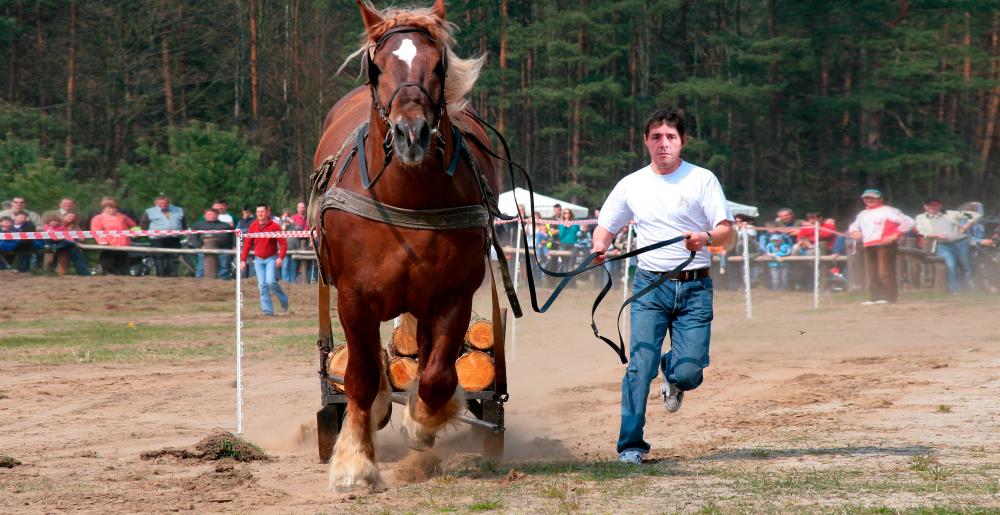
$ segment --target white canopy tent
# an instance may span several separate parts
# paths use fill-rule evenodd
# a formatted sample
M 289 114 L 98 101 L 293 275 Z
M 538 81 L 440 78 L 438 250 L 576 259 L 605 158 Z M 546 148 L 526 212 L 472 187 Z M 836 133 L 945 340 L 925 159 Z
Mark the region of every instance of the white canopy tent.
M 759 216 L 759 211 L 757 207 L 742 204 L 731 201 L 727 201 L 730 209 L 733 215 L 741 214 L 749 217 L 756 218 Z
M 540 213 L 542 217 L 553 217 L 553 205 L 560 204 L 564 209 L 568 209 L 572 211 L 576 219 L 582 219 L 587 217 L 589 213 L 588 208 L 562 200 L 540 194 L 536 192 L 534 195 L 534 200 L 535 210 Z M 498 198 L 498 206 L 501 212 L 508 215 L 515 215 L 518 213 L 517 204 L 525 204 L 526 210 L 530 210 L 530 195 L 528 190 L 521 188 L 515 188 L 514 190 L 502 193 Z

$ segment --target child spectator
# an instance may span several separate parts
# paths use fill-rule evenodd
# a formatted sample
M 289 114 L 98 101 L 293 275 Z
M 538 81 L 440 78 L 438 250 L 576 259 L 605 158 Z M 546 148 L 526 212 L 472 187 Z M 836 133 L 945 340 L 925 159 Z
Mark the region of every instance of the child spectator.
M 4 240 L 0 239 L 0 270 L 12 269 L 4 254 L 13 253 L 21 241 L 15 240 Z M 15 232 L 13 218 L 9 216 L 2 216 L 0 219 L 0 233 L 11 233 Z
M 772 234 L 769 239 L 770 240 L 766 248 L 766 254 L 771 260 L 768 264 L 771 279 L 770 290 L 786 290 L 788 287 L 788 264 L 781 261 L 781 258 L 788 256 L 792 253 L 792 247 L 781 234 Z
M 44 246 L 44 240 L 20 240 L 14 250 L 17 254 L 15 267 L 18 272 L 30 272 L 33 266 L 36 251 Z M 30 220 L 28 212 L 22 211 L 16 213 L 13 218 L 13 224 L 14 232 L 28 233 L 37 231 L 36 225 Z

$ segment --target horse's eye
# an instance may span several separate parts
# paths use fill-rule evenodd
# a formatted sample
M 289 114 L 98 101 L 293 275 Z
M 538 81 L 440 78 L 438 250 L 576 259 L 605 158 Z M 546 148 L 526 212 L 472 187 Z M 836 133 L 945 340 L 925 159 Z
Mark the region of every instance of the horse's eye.
M 369 83 L 374 84 L 378 81 L 378 77 L 381 72 L 377 65 L 374 61 L 370 56 L 366 56 L 367 66 L 366 71 Z

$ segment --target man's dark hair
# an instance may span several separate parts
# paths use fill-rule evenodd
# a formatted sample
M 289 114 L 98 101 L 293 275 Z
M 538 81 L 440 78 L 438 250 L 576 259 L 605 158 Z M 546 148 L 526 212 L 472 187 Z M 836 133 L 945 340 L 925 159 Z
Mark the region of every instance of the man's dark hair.
M 217 204 L 223 204 L 228 206 L 228 202 L 224 199 L 221 198 L 216 200 L 212 203 Z
M 552 205 L 553 209 L 558 208 L 560 208 L 561 210 L 562 207 L 560 203 L 556 203 Z
M 269 211 L 271 210 L 270 206 L 266 203 L 262 203 L 264 202 L 257 204 L 255 209 L 258 208 L 263 207 Z
M 656 111 L 647 117 L 644 127 L 644 138 L 648 136 L 651 130 L 662 125 L 666 125 L 676 129 L 681 138 L 685 138 L 685 126 L 683 110 L 668 107 Z
M 210 208 L 205 210 L 207 211 L 205 212 L 213 212 L 218 215 L 219 214 L 220 214 L 218 210 L 214 208 Z
M 12 222 L 14 221 L 12 217 L 6 216 L 2 216 L 4 217 L 0 217 L 0 222 L 4 221 L 8 221 Z

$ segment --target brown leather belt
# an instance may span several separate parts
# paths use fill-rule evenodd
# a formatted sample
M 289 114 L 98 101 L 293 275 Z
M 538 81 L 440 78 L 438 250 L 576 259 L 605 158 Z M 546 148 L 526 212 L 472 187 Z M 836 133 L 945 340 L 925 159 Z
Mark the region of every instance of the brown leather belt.
M 681 271 L 675 278 L 669 279 L 674 281 L 685 282 L 706 278 L 710 276 L 710 268 L 701 268 L 701 269 Z M 662 275 L 670 272 L 650 271 L 646 271 L 658 275 Z

